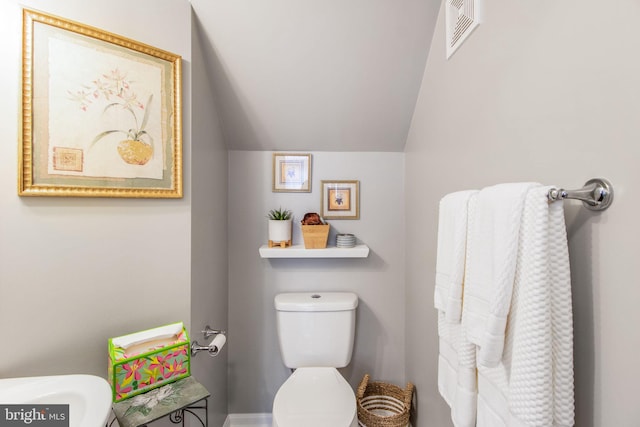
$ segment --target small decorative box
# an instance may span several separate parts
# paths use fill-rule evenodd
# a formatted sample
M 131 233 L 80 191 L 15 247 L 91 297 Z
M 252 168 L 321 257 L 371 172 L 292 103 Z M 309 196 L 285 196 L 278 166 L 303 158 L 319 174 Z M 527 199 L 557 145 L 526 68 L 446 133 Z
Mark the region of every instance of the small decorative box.
M 108 375 L 112 390 L 114 402 L 119 402 L 123 400 L 186 377 L 190 376 L 190 343 L 188 334 L 182 322 L 109 339 L 108 343 L 109 357 Z

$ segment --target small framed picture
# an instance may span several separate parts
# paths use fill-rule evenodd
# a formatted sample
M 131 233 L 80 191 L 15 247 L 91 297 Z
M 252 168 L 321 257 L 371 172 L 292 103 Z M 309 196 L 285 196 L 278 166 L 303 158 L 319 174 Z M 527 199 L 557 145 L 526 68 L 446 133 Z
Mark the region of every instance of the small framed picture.
M 359 181 L 355 180 L 324 180 L 320 182 L 322 187 L 321 196 L 321 207 L 322 217 L 326 219 L 359 219 Z
M 311 192 L 311 154 L 273 153 L 273 181 L 272 192 Z

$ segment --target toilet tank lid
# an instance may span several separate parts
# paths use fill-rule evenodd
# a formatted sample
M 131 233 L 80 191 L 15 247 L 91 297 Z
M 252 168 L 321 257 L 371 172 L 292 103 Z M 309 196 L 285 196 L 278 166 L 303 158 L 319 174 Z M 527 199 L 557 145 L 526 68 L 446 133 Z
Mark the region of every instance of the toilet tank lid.
M 281 311 L 313 312 L 314 311 L 343 311 L 354 310 L 358 305 L 358 297 L 355 293 L 347 292 L 309 292 L 307 293 L 288 293 L 278 294 L 275 298 L 274 302 L 276 310 Z

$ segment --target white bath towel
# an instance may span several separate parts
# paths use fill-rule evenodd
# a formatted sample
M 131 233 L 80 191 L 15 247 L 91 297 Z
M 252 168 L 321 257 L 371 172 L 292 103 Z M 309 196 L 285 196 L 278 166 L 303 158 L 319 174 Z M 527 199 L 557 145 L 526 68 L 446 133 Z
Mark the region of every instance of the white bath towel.
M 444 314 L 446 321 L 460 323 L 462 308 L 462 300 L 467 234 L 467 208 L 470 197 L 478 192 L 475 190 L 467 190 L 448 194 L 443 197 L 439 204 L 439 213 L 435 289 L 434 297 L 435 307 Z
M 461 324 L 446 321 L 443 313 L 438 311 L 438 325 L 440 350 L 438 364 L 438 388 L 440 393 L 451 408 L 451 418 L 455 427 L 476 427 L 477 375 L 475 357 L 475 345 L 467 340 Z
M 568 251 L 562 201 L 548 204 L 546 196 L 550 187 L 538 187 L 530 190 L 527 194 L 519 237 L 515 279 L 502 360 L 496 367 L 478 366 L 478 392 L 477 427 L 570 427 L 574 425 L 573 341 L 571 292 Z
M 476 411 L 477 385 L 475 364 L 475 345 L 468 341 L 461 327 L 462 299 L 466 250 L 467 218 L 467 207 L 469 199 L 476 194 L 477 190 L 466 190 L 445 195 L 440 201 L 439 212 L 438 238 L 434 300 L 438 313 L 438 325 L 440 350 L 438 366 L 438 387 L 440 393 L 451 408 L 451 416 L 455 427 L 474 427 L 476 423 Z
M 468 212 L 467 255 L 465 277 L 463 315 L 466 319 L 464 328 L 469 340 L 479 347 L 477 358 L 478 365 L 488 367 L 496 366 L 502 358 L 507 317 L 511 300 L 515 274 L 519 233 L 524 203 L 528 190 L 541 186 L 535 183 L 508 183 L 485 188 L 470 200 Z

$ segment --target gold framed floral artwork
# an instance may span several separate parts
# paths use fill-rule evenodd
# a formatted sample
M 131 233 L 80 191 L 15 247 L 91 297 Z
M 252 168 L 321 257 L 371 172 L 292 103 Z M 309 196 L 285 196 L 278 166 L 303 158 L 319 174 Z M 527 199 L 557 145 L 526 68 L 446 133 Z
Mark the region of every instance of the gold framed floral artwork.
M 359 181 L 355 180 L 321 180 L 321 207 L 322 217 L 326 219 L 359 219 L 360 212 L 359 205 Z
M 273 181 L 272 192 L 311 192 L 311 154 L 273 153 Z
M 23 13 L 22 86 L 22 107 L 18 194 L 23 196 L 135 197 L 140 198 L 182 198 L 181 56 L 88 26 L 24 8 Z

